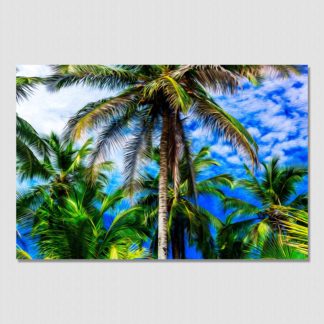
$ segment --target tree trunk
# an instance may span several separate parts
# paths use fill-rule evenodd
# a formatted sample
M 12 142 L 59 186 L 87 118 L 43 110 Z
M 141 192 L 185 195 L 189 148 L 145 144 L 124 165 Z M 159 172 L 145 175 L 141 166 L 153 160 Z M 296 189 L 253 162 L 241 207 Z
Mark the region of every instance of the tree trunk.
M 180 228 L 180 234 L 181 232 L 180 239 L 180 247 L 181 259 L 186 259 L 185 242 L 185 234 L 184 227 L 183 223 L 181 223 Z
M 159 196 L 158 219 L 158 259 L 167 259 L 168 244 L 167 235 L 167 220 L 168 216 L 167 205 L 167 198 L 168 166 L 168 136 L 169 124 L 167 107 L 164 106 L 162 113 L 162 130 L 160 142 L 160 164 L 159 187 Z
M 175 217 L 174 222 L 172 240 L 172 255 L 173 259 L 181 259 L 180 250 L 180 239 L 179 225 L 177 220 Z

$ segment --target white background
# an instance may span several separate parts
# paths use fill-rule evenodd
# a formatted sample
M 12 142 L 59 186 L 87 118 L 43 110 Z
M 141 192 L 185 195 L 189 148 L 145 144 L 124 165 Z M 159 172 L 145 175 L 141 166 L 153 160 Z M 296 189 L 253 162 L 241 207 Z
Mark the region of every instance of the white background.
M 324 26 L 324 2 L 319 0 L 224 1 L 190 0 L 185 1 L 125 0 L 58 0 L 54 1 L 34 0 L 22 1 L 1 1 L 0 94 L 0 200 L 0 243 L 1 299 L 0 322 L 6 324 L 83 323 L 215 323 L 266 324 L 307 323 L 318 324 L 324 322 L 324 244 L 323 186 L 324 182 L 323 130 L 324 60 L 323 36 Z M 68 63 L 212 63 L 259 64 L 263 63 L 310 64 L 310 90 L 311 158 L 310 162 L 311 222 L 311 258 L 309 262 L 172 262 L 16 262 L 15 254 L 15 64 L 27 64 Z

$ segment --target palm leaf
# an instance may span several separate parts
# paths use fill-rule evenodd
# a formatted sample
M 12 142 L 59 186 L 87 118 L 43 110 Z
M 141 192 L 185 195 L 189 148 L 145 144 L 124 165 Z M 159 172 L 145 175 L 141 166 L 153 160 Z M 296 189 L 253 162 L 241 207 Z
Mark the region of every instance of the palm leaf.
M 256 165 L 258 161 L 257 155 L 258 147 L 256 143 L 248 132 L 236 119 L 227 113 L 210 98 L 205 100 L 197 99 L 194 105 L 193 110 L 195 114 L 202 123 L 206 127 L 214 132 L 219 136 L 232 144 L 234 148 L 240 148 L 248 155 L 252 162 L 252 165 Z
M 17 76 L 16 79 L 16 98 L 17 102 L 19 102 L 23 100 L 28 98 L 32 94 L 34 89 L 36 89 L 39 84 L 43 84 L 44 83 L 44 79 L 43 78 L 35 77 L 29 77 Z
M 116 67 L 101 65 L 54 65 L 52 67 L 54 74 L 45 80 L 49 90 L 56 91 L 69 86 L 81 85 L 103 89 L 119 89 L 134 84 L 137 80 L 137 74 L 129 69 L 124 69 L 120 67 Z

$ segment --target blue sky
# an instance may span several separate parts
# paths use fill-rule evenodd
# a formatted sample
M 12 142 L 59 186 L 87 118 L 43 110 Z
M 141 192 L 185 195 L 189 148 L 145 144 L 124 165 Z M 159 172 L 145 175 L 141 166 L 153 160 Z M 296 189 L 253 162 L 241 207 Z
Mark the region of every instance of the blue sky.
M 248 83 L 243 83 L 240 90 L 234 95 L 227 96 L 214 94 L 215 99 L 226 111 L 230 113 L 244 125 L 254 137 L 259 147 L 259 157 L 261 161 L 268 161 L 272 155 L 276 155 L 280 157 L 282 163 L 289 164 L 307 164 L 308 144 L 308 71 L 306 66 L 302 74 L 288 79 L 281 79 L 267 78 L 262 85 L 255 87 Z M 17 113 L 28 121 L 41 133 L 47 133 L 51 130 L 61 133 L 64 126 L 70 117 L 90 101 L 94 101 L 111 96 L 113 93 L 106 90 L 97 90 L 79 86 L 67 88 L 55 93 L 48 92 L 44 86 L 40 86 L 33 96 L 17 105 Z M 245 157 L 232 150 L 230 146 L 215 137 L 207 134 L 205 130 L 189 119 L 188 127 L 191 131 L 192 143 L 195 150 L 204 145 L 210 145 L 213 156 L 222 162 L 224 166 L 236 167 L 241 165 Z M 51 71 L 49 66 L 31 65 L 18 65 L 19 75 L 32 76 L 47 76 Z M 116 152 L 114 158 L 121 167 L 120 159 L 121 152 Z
M 214 98 L 218 104 L 240 121 L 255 139 L 259 147 L 259 161 L 267 161 L 274 156 L 280 157 L 280 163 L 286 165 L 300 165 L 307 166 L 308 160 L 308 70 L 305 65 L 302 74 L 288 79 L 277 79 L 269 77 L 259 86 L 254 86 L 247 82 L 242 84 L 239 91 L 234 95 L 226 95 L 214 94 Z M 44 86 L 40 86 L 31 98 L 17 105 L 18 114 L 32 124 L 38 132 L 45 134 L 53 130 L 60 134 L 70 117 L 89 102 L 94 101 L 111 96 L 113 93 L 106 90 L 96 90 L 80 86 L 71 87 L 56 93 L 49 93 Z M 210 170 L 210 174 L 228 172 L 238 177 L 244 176 L 243 162 L 248 164 L 246 157 L 240 152 L 233 150 L 231 146 L 219 139 L 214 135 L 208 133 L 193 120 L 188 118 L 187 127 L 194 151 L 198 151 L 203 146 L 210 146 L 212 156 L 221 163 L 221 166 Z M 29 65 L 19 65 L 17 74 L 28 76 L 46 76 L 51 72 L 49 66 Z M 123 160 L 121 149 L 111 157 L 117 167 L 115 174 L 115 184 L 122 180 Z M 200 201 L 219 217 L 224 218 L 224 213 L 220 210 L 218 202 L 205 198 Z M 298 187 L 298 192 L 307 191 L 307 179 Z M 241 196 L 246 194 L 237 191 L 233 194 Z

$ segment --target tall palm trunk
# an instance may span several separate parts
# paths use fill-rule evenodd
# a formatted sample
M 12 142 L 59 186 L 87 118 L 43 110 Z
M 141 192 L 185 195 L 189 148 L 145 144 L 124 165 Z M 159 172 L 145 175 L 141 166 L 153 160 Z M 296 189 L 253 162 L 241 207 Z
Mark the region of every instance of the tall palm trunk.
M 158 259 L 167 259 L 168 242 L 167 239 L 167 215 L 168 211 L 167 206 L 167 197 L 168 165 L 168 136 L 169 124 L 167 107 L 164 106 L 162 113 L 162 130 L 160 142 L 160 164 L 159 187 L 159 191 L 158 224 Z

